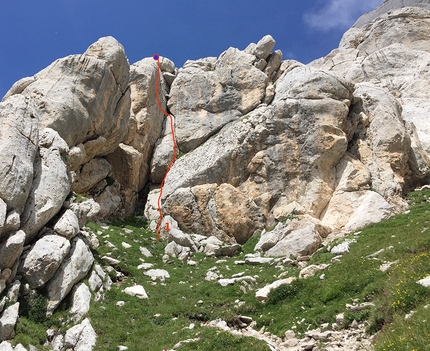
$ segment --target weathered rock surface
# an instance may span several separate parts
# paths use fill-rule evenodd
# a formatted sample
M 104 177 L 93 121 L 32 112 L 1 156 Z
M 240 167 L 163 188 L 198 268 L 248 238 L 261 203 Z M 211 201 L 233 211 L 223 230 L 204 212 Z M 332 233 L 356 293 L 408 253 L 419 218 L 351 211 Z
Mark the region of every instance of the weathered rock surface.
M 229 184 L 224 183 L 218 186 L 215 184 L 210 184 L 188 188 L 180 188 L 169 197 L 165 203 L 164 207 L 166 212 L 176 219 L 180 224 L 182 229 L 186 231 L 207 235 L 213 234 L 226 241 L 232 240 L 242 244 L 256 231 L 263 228 L 263 216 L 261 211 L 255 203 L 238 189 Z
M 72 55 L 56 61 L 46 68 L 35 75 L 35 81 L 26 87 L 21 94 L 34 100 L 39 108 L 38 113 L 41 129 L 48 127 L 54 129 L 67 143 L 69 147 L 84 143 L 88 160 L 96 156 L 113 150 L 126 133 L 130 110 L 130 98 L 128 89 L 129 65 L 122 46 L 113 37 L 104 37 L 89 47 L 84 55 Z M 85 144 L 94 140 L 95 136 L 104 138 L 104 143 L 95 149 L 89 150 Z
M 12 233 L 6 241 L 0 244 L 0 271 L 4 269 L 11 268 L 14 266 L 17 261 L 23 250 L 25 238 L 25 233 L 21 230 L 15 233 Z
M 74 317 L 72 317 L 75 323 L 83 319 L 89 311 L 91 299 L 91 294 L 90 290 L 86 284 L 82 283 L 77 283 L 72 291 L 72 305 L 70 309 L 70 314 Z
M 36 289 L 43 286 L 53 277 L 63 260 L 70 251 L 71 245 L 69 241 L 65 237 L 52 234 L 48 234 L 39 239 L 25 254 L 21 262 L 19 273 L 22 274 L 24 281 L 26 281 L 31 289 Z
M 88 318 L 86 318 L 79 324 L 67 330 L 64 339 L 64 346 L 67 350 L 71 348 L 75 351 L 85 351 L 92 350 L 96 343 L 97 336 Z
M 52 279 L 47 283 L 48 297 L 47 313 L 52 313 L 59 304 L 71 290 L 75 284 L 85 277 L 93 264 L 94 258 L 88 246 L 85 241 L 78 237 L 75 237 L 72 242 L 72 246 L 68 255 L 62 262 Z
M 5 201 L 8 206 L 9 210 L 15 210 L 21 215 L 33 182 L 34 162 L 36 157 L 39 135 L 37 126 L 39 122 L 36 112 L 37 107 L 34 101 L 21 95 L 16 95 L 0 103 L 0 119 L 2 123 L 2 127 L 0 133 L 0 197 Z
M 70 239 L 77 235 L 79 232 L 79 221 L 77 217 L 73 211 L 69 209 L 64 212 L 64 213 L 59 220 L 58 220 L 53 229 L 58 234 L 65 237 L 65 238 Z
M 247 53 L 234 48 L 230 48 L 224 52 L 217 58 L 208 58 L 195 61 L 187 61 L 179 71 L 178 75 L 172 85 L 168 105 L 176 119 L 176 133 L 178 145 L 181 151 L 186 152 L 193 150 L 222 128 L 226 124 L 243 116 L 252 110 L 263 101 L 269 79 L 267 75 L 254 65 L 258 59 L 268 56 L 274 45 L 273 38 L 265 37 L 266 39 L 256 47 L 252 54 Z
M 15 334 L 15 326 L 18 319 L 19 302 L 17 302 L 5 309 L 0 318 L 0 341 L 9 340 L 13 338 Z
M 68 152 L 68 146 L 55 130 L 46 127 L 41 134 L 39 144 L 39 155 L 37 155 L 34 167 L 35 171 L 33 183 L 24 211 L 21 217 L 21 227 L 26 234 L 26 243 L 28 243 L 34 238 L 37 233 L 60 209 L 70 191 L 70 180 L 67 171 L 67 167 L 63 159 L 64 155 Z

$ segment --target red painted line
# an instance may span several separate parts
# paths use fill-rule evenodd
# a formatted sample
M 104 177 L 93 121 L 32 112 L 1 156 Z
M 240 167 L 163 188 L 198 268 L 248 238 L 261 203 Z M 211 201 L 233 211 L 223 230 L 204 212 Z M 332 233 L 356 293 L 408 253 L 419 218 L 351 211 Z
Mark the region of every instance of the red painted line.
M 161 224 L 163 217 L 161 206 L 161 200 L 163 187 L 168 173 L 176 159 L 177 153 L 177 148 L 174 131 L 174 127 L 173 116 L 162 108 L 161 103 L 159 99 L 159 84 L 161 68 L 160 61 L 160 56 L 157 54 L 153 55 L 153 59 L 157 61 L 158 67 L 156 75 L 156 100 L 159 108 L 165 116 L 166 115 L 170 120 L 170 126 L 172 134 L 173 148 L 174 154 L 173 152 L 173 157 L 167 168 L 164 176 L 160 186 L 160 193 L 158 199 L 158 205 L 159 219 L 157 224 L 156 235 L 156 240 L 160 242 L 160 230 Z M 169 224 L 166 222 L 166 230 L 170 230 Z

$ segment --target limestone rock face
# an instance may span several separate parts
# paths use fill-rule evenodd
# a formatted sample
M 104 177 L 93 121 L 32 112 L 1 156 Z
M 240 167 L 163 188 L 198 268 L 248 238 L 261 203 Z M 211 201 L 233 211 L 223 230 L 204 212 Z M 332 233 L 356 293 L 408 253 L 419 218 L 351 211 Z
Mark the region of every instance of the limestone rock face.
M 141 191 L 148 182 L 150 173 L 150 163 L 154 147 L 161 135 L 165 116 L 158 106 L 156 95 L 156 78 L 158 67 L 156 61 L 150 57 L 137 62 L 130 67 L 131 114 L 127 132 L 127 136 L 115 151 L 107 157 L 112 167 L 112 175 L 122 184 L 121 196 L 126 214 L 133 213 L 137 201 L 137 193 Z M 168 89 L 168 85 L 163 77 L 163 72 L 171 74 L 175 71 L 173 62 L 165 58 L 161 58 L 160 66 L 162 71 L 159 78 L 158 87 L 158 97 L 162 108 L 166 111 L 166 96 Z
M 40 142 L 39 153 L 35 163 L 35 175 L 32 188 L 23 213 L 21 219 L 21 224 L 22 228 L 27 235 L 26 242 L 30 242 L 41 228 L 59 211 L 70 190 L 70 182 L 67 171 L 67 167 L 63 160 L 62 155 L 68 151 L 68 147 L 62 138 L 53 129 L 45 128 L 42 133 Z
M 21 215 L 32 185 L 34 170 L 34 162 L 37 152 L 37 147 L 39 135 L 37 126 L 38 120 L 36 113 L 37 106 L 32 99 L 26 98 L 20 95 L 16 95 L 11 97 L 0 104 L 0 118 L 2 125 L 0 132 L 0 196 L 7 205 L 10 210 L 15 210 Z
M 111 165 L 106 159 L 102 158 L 94 158 L 88 162 L 89 163 L 84 164 L 78 172 L 76 176 L 75 180 L 72 185 L 72 189 L 76 192 L 81 194 L 85 193 L 92 188 L 101 181 L 108 176 L 111 170 Z
M 90 141 L 96 136 L 105 138 L 105 143 L 93 152 L 92 157 L 108 152 L 114 148 L 125 135 L 129 118 L 130 98 L 127 89 L 128 84 L 129 66 L 122 46 L 113 37 L 104 37 L 94 44 L 82 55 L 72 55 L 56 61 L 46 68 L 35 75 L 35 81 L 26 87 L 21 94 L 31 98 L 37 103 L 40 127 L 49 127 L 55 130 L 66 142 L 69 147 Z
M 273 207 L 283 195 L 289 202 L 296 201 L 315 217 L 319 216 L 331 198 L 335 184 L 336 174 L 335 167 L 344 155 L 348 146 L 348 115 L 354 87 L 352 83 L 322 71 L 297 68 L 278 78 L 275 98 L 271 105 L 258 108 L 249 113 L 248 117 L 230 124 L 200 147 L 179 159 L 168 174 L 163 193 L 166 199 L 165 208 L 179 223 L 181 228 L 208 235 L 214 228 L 229 229 L 239 242 L 244 242 L 251 235 L 250 230 L 259 230 L 273 218 Z M 249 228 L 242 227 L 241 218 L 257 218 Z M 216 214 L 217 221 L 207 220 Z M 239 196 L 232 197 L 233 189 Z M 221 189 L 215 190 L 217 184 Z M 248 232 L 245 236 L 240 232 Z
M 190 188 L 180 188 L 169 197 L 165 204 L 165 209 L 180 223 L 184 230 L 198 233 L 210 236 L 211 233 L 227 241 L 235 241 L 242 244 L 245 243 L 254 232 L 263 228 L 264 221 L 262 212 L 254 202 L 240 191 L 231 185 L 224 183 L 219 186 L 212 184 L 197 186 Z
M 267 38 L 251 54 L 234 48 L 230 48 L 224 52 L 217 58 L 208 58 L 195 61 L 187 61 L 180 70 L 172 85 L 168 105 L 171 111 L 176 118 L 176 133 L 178 145 L 181 151 L 188 152 L 199 146 L 228 123 L 238 119 L 254 109 L 263 101 L 269 79 L 267 75 L 255 65 L 259 58 L 267 57 L 274 46 L 274 40 Z

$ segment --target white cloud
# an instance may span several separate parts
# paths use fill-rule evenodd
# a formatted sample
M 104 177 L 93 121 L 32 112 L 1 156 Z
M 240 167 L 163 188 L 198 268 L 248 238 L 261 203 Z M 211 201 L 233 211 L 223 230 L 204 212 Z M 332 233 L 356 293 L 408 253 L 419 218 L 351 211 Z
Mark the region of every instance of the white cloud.
M 303 17 L 306 24 L 315 29 L 322 30 L 329 30 L 337 28 L 342 29 L 347 29 L 364 13 L 372 10 L 383 2 L 383 0 L 328 0 L 328 3 L 318 11 L 305 13 Z

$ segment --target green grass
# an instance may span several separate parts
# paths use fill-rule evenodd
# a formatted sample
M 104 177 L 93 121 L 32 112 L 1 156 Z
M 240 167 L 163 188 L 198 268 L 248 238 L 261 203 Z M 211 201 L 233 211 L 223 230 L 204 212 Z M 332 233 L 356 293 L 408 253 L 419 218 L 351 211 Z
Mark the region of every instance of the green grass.
M 126 275 L 125 280 L 116 282 L 111 290 L 106 293 L 106 299 L 102 302 L 94 302 L 90 312 L 91 321 L 98 335 L 96 350 L 117 350 L 120 344 L 135 350 L 160 350 L 172 348 L 178 341 L 199 337 L 199 342 L 189 344 L 181 350 L 210 349 L 208 344 L 221 345 L 223 349 L 242 350 L 269 350 L 265 343 L 251 338 L 242 338 L 227 336 L 215 329 L 203 327 L 199 324 L 220 318 L 234 325 L 239 314 L 239 309 L 234 301 L 245 297 L 239 285 L 222 287 L 215 281 L 209 282 L 205 280 L 207 270 L 216 265 L 219 269 L 219 273 L 227 277 L 242 271 L 259 270 L 261 268 L 234 265 L 233 261 L 244 257 L 229 258 L 226 263 L 216 264 L 217 259 L 207 257 L 201 253 L 194 254 L 192 259 L 198 262 L 197 267 L 190 266 L 183 262 L 172 258 L 165 264 L 161 260 L 166 242 L 155 242 L 153 233 L 145 229 L 144 224 L 135 219 L 134 222 L 114 223 L 104 230 L 97 224 L 91 222 L 88 226 L 94 233 L 103 232 L 99 237 L 102 244 L 106 239 L 118 248 L 117 250 L 101 245 L 96 255 L 96 261 L 103 265 L 101 257 L 107 254 L 122 261 L 117 268 Z M 171 277 L 165 281 L 165 286 L 159 283 L 152 285 L 150 279 L 144 275 L 142 270 L 136 268 L 142 261 L 154 264 L 153 268 L 167 269 Z M 140 300 L 123 293 L 124 288 L 136 284 L 143 285 L 149 297 L 149 300 Z M 279 268 L 267 267 L 267 271 L 262 274 L 261 286 L 272 281 L 274 275 L 279 273 Z M 139 249 L 142 245 L 151 251 L 154 257 L 144 258 Z M 249 291 L 245 296 L 248 301 L 254 300 L 254 291 Z M 123 241 L 133 246 L 126 250 L 121 247 Z M 116 306 L 116 302 L 121 300 L 125 302 L 123 307 Z M 192 329 L 188 328 L 192 322 L 196 326 Z M 132 230 L 127 234 L 124 229 Z
M 257 323 L 257 329 L 263 328 L 279 336 L 289 329 L 294 329 L 299 336 L 310 328 L 317 328 L 323 323 L 334 323 L 336 314 L 345 313 L 345 328 L 354 320 L 367 321 L 369 334 L 378 332 L 375 344 L 376 350 L 426 350 L 426 336 L 430 335 L 429 309 L 424 307 L 430 300 L 430 290 L 415 283 L 430 273 L 430 216 L 429 191 L 410 193 L 410 212 L 396 216 L 350 235 L 356 242 L 350 244 L 350 252 L 342 256 L 340 262 L 330 262 L 334 255 L 323 248 L 312 257 L 310 264 L 331 263 L 330 267 L 324 272 L 324 279 L 320 279 L 320 274 L 305 280 L 297 280 L 289 286 L 282 286 L 272 291 L 265 305 L 255 299 L 255 290 L 277 279 L 282 272 L 288 276 L 298 276 L 299 269 L 287 265 L 282 269 L 273 265 L 257 266 L 235 265 L 233 261 L 243 259 L 245 254 L 253 251 L 259 236 L 251 238 L 243 247 L 243 251 L 238 257 L 226 258 L 226 262 L 217 264 L 217 259 L 196 253 L 192 258 L 199 263 L 195 268 L 172 258 L 165 264 L 160 260 L 166 243 L 153 241 L 153 233 L 142 229 L 142 223 L 112 225 L 105 233 L 111 233 L 108 239 L 119 248 L 122 240 L 134 245 L 131 249 L 111 253 L 121 261 L 121 268 L 130 274 L 126 280 L 112 289 L 103 303 L 94 303 L 91 313 L 92 322 L 99 335 L 97 350 L 114 350 L 120 343 L 131 348 L 142 345 L 142 350 L 158 350 L 171 347 L 180 340 L 199 337 L 199 342 L 183 346 L 183 350 L 205 349 L 262 350 L 264 343 L 254 346 L 255 340 L 247 339 L 228 338 L 218 331 L 199 325 L 221 317 L 233 326 L 239 314 L 250 315 Z M 155 256 L 144 260 L 154 263 L 154 268 L 163 268 L 169 271 L 171 278 L 166 280 L 166 285 L 151 285 L 149 280 L 136 267 L 140 262 L 139 245 L 147 247 Z M 224 287 L 204 279 L 207 269 L 217 265 L 220 274 L 227 278 L 239 272 L 256 277 L 257 282 L 250 285 L 240 284 Z M 120 291 L 131 284 L 143 284 L 150 298 L 143 301 L 129 297 Z M 345 305 L 351 304 L 354 299 L 364 302 L 371 302 L 375 305 L 358 312 L 347 311 Z M 379 269 L 381 263 L 399 261 L 384 273 Z M 127 301 L 122 309 L 114 305 L 119 300 Z M 124 226 L 134 231 L 128 235 L 120 231 Z M 117 317 L 106 326 L 106 321 L 112 313 Z M 405 322 L 405 315 L 411 311 L 417 312 Z M 374 257 L 365 258 L 381 249 L 385 250 Z M 194 329 L 185 328 L 191 323 L 196 324 Z M 101 247 L 100 254 L 105 254 L 106 247 Z M 238 307 L 237 300 L 246 302 Z M 92 230 L 99 230 L 92 223 Z M 387 348 L 388 343 L 396 345 Z M 228 347 L 222 343 L 230 343 Z
M 284 285 L 272 291 L 267 302 L 263 304 L 255 299 L 255 291 L 281 277 L 298 276 L 299 268 L 287 265 L 266 264 L 262 266 L 236 265 L 234 261 L 244 259 L 245 254 L 252 252 L 259 236 L 253 237 L 244 245 L 239 255 L 220 262 L 201 253 L 193 254 L 192 259 L 198 263 L 196 267 L 172 258 L 165 263 L 161 260 L 166 242 L 156 242 L 154 235 L 138 217 L 111 224 L 107 230 L 96 223 L 89 223 L 87 227 L 97 235 L 101 244 L 95 255 L 96 262 L 104 266 L 102 255 L 109 255 L 121 261 L 117 268 L 125 276 L 114 284 L 103 302 L 92 302 L 89 317 L 98 337 L 95 350 L 118 350 L 118 345 L 128 346 L 130 350 L 156 350 L 171 349 L 179 340 L 196 339 L 179 350 L 270 350 L 264 342 L 250 338 L 240 338 L 201 324 L 220 318 L 233 327 L 239 315 L 248 315 L 257 323 L 256 330 L 262 328 L 281 337 L 290 328 L 300 336 L 310 328 L 317 328 L 323 323 L 334 323 L 337 314 L 345 313 L 345 328 L 354 320 L 367 323 L 369 334 L 375 334 L 375 351 L 397 350 L 427 350 L 430 336 L 430 289 L 421 286 L 415 282 L 430 274 L 430 191 L 414 192 L 409 195 L 410 211 L 348 235 L 356 241 L 350 244 L 350 252 L 342 256 L 339 262 L 332 262 L 333 255 L 324 247 L 314 254 L 309 264 L 331 263 L 328 269 L 304 280 L 298 279 L 288 286 Z M 44 304 L 44 299 L 38 298 L 30 304 L 28 317 L 19 319 L 17 341 L 24 343 L 42 343 L 42 331 L 32 319 L 41 317 L 30 307 Z M 206 271 L 215 266 L 225 279 L 239 272 L 255 277 L 256 282 L 240 283 L 222 288 L 216 281 L 205 281 Z M 162 284 L 158 281 L 155 285 L 137 267 L 143 261 L 154 264 L 153 268 L 167 269 L 171 277 Z M 135 284 L 142 284 L 150 298 L 142 300 L 126 295 L 122 290 Z M 349 312 L 345 304 L 352 304 L 353 300 L 373 303 L 375 307 L 370 307 L 358 312 Z M 68 327 L 57 322 L 63 319 L 65 311 L 61 310 L 44 322 L 43 326 Z M 379 270 L 382 263 L 398 261 L 386 273 Z M 144 246 L 154 255 L 145 259 L 138 248 Z M 112 243 L 117 249 L 108 248 L 105 241 Z M 121 308 L 115 304 L 120 300 L 126 302 Z M 131 248 L 123 249 L 122 242 L 130 244 Z M 368 257 L 381 249 L 385 250 L 373 257 Z M 409 319 L 404 319 L 411 311 L 415 311 Z M 319 278 L 324 272 L 324 279 Z

